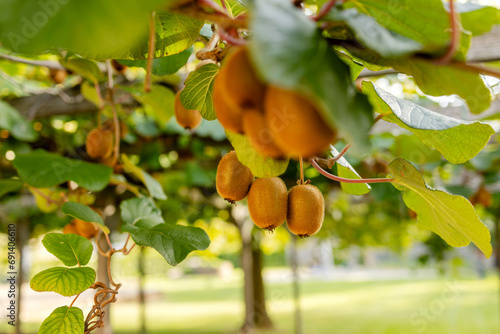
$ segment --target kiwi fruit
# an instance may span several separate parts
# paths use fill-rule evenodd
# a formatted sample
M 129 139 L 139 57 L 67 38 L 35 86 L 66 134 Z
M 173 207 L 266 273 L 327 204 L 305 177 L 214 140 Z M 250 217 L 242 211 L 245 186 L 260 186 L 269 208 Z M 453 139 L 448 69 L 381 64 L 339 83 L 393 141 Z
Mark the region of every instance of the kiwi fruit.
M 91 238 L 95 236 L 99 231 L 99 229 L 92 223 L 84 221 L 78 219 L 74 219 L 73 221 L 78 235 L 80 235 L 87 238 Z
M 290 232 L 303 238 L 310 236 L 318 232 L 322 225 L 324 219 L 325 205 L 323 195 L 317 187 L 309 184 L 301 184 L 291 188 L 288 194 L 287 226 Z
M 242 134 L 244 133 L 242 119 L 243 111 L 239 108 L 231 107 L 229 103 L 226 99 L 226 95 L 225 88 L 223 86 L 222 80 L 219 74 L 214 81 L 213 92 L 213 100 L 215 113 L 219 121 L 223 127 L 227 130 L 237 133 Z
M 286 185 L 280 177 L 272 177 L 270 178 L 259 178 L 254 181 L 251 186 L 248 195 L 248 206 L 250 215 L 253 221 L 258 227 L 271 231 L 283 224 L 287 216 L 287 204 L 288 198 Z
M 243 200 L 247 195 L 254 178 L 252 173 L 249 168 L 242 164 L 238 159 L 235 151 L 231 151 L 222 158 L 218 165 L 216 177 L 216 188 L 219 195 L 229 202 L 233 204 L 237 201 Z
M 274 140 L 274 134 L 266 123 L 266 119 L 264 114 L 262 111 L 255 109 L 250 109 L 252 110 L 245 111 L 243 115 L 243 127 L 248 139 L 256 151 L 263 155 L 263 156 L 277 158 L 284 156 L 283 152 L 279 149 Z
M 89 132 L 86 138 L 86 150 L 89 156 L 94 159 L 101 158 L 107 158 L 112 155 L 113 147 L 113 135 L 111 131 L 104 129 L 95 128 Z
M 336 139 L 336 132 L 331 129 L 323 120 L 317 107 L 307 98 L 293 91 L 282 89 L 271 85 L 267 90 L 264 104 L 266 120 L 274 134 L 274 139 L 278 147 L 286 154 L 293 157 L 310 157 L 318 154 L 324 151 Z
M 202 117 L 198 110 L 191 110 L 184 108 L 180 100 L 181 91 L 177 91 L 175 98 L 175 116 L 178 123 L 180 125 L 186 129 L 193 129 L 197 127 L 202 121 Z
M 73 234 L 78 234 L 78 230 L 77 232 L 75 224 L 74 222 L 69 222 L 71 223 L 66 224 L 63 229 L 63 233 L 66 234 L 72 233 Z

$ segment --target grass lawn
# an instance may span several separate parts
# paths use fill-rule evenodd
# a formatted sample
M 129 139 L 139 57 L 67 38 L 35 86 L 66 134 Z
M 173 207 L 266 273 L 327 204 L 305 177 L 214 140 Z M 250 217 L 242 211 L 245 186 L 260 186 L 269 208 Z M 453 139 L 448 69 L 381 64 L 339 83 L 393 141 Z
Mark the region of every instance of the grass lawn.
M 438 334 L 484 333 L 489 334 L 500 333 L 499 285 L 497 278 L 493 276 L 484 280 L 436 280 L 353 282 L 339 282 L 309 281 L 301 283 L 301 300 L 304 334 L 411 334 L 415 333 Z M 146 307 L 148 333 L 155 334 L 206 334 L 235 333 L 242 322 L 244 311 L 242 299 L 241 277 L 237 276 L 233 280 L 223 281 L 213 276 L 198 276 L 171 280 L 149 277 L 146 283 L 149 299 Z M 291 283 L 273 283 L 265 285 L 268 301 L 267 307 L 275 326 L 275 331 L 260 331 L 256 334 L 285 334 L 294 333 L 294 314 Z M 136 279 L 122 280 L 123 286 L 118 297 L 118 301 L 110 310 L 115 334 L 137 334 L 139 330 L 139 308 L 136 302 Z M 43 305 L 36 306 L 37 312 L 31 312 L 41 319 L 32 318 L 22 326 L 25 332 L 36 333 L 41 322 L 49 314 L 49 299 L 43 299 Z M 0 333 L 14 333 L 4 320 L 0 325 Z M 89 305 L 81 305 L 84 312 L 88 312 Z M 63 305 L 60 301 L 54 301 L 55 307 Z M 52 294 L 47 293 L 45 298 Z

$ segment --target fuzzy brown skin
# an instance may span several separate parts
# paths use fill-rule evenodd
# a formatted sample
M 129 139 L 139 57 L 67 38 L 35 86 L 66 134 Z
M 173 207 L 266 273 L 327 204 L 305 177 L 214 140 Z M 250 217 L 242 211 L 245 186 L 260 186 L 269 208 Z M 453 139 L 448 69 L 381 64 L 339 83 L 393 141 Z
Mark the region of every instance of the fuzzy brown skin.
M 222 83 L 222 78 L 219 74 L 214 81 L 213 92 L 213 98 L 214 108 L 217 118 L 221 124 L 225 129 L 236 133 L 243 134 L 244 132 L 243 128 L 242 113 L 241 108 L 231 107 L 229 102 L 227 101 L 226 96 L 225 87 L 223 87 L 224 83 Z
M 310 157 L 319 154 L 328 148 L 331 143 L 336 139 L 336 133 L 326 123 L 321 116 L 319 111 L 315 105 L 305 97 L 291 91 L 272 86 L 269 86 L 267 90 L 264 105 L 266 120 L 274 134 L 274 141 L 281 150 L 288 155 L 294 157 Z
M 113 149 L 113 135 L 111 131 L 102 129 L 95 128 L 89 132 L 86 138 L 86 150 L 89 156 L 94 159 L 101 158 L 107 158 L 111 156 Z
M 286 185 L 280 177 L 272 177 L 270 178 L 259 178 L 254 181 L 250 189 L 248 196 L 248 205 L 250 216 L 257 227 L 271 231 L 283 224 L 286 219 L 287 213 L 287 204 L 288 198 Z
M 202 117 L 200 113 L 196 110 L 191 110 L 185 109 L 180 100 L 181 91 L 177 91 L 175 98 L 175 102 L 174 106 L 175 116 L 178 123 L 180 125 L 186 129 L 193 129 L 197 127 L 202 121 Z
M 325 207 L 324 199 L 322 194 L 318 188 L 309 184 L 293 186 L 288 193 L 288 202 L 287 225 L 290 232 L 301 237 L 308 237 L 318 232 L 321 228 L 324 219 Z
M 243 165 L 238 159 L 235 151 L 231 151 L 222 158 L 218 165 L 216 179 L 216 188 L 219 195 L 231 203 L 242 200 L 247 196 L 251 185 L 254 179 L 254 177 L 249 168 Z
M 266 121 L 264 113 L 257 109 L 254 109 L 243 112 L 243 127 L 248 139 L 256 151 L 267 157 L 279 158 L 284 156 L 284 153 L 279 149 L 274 140 L 274 135 Z

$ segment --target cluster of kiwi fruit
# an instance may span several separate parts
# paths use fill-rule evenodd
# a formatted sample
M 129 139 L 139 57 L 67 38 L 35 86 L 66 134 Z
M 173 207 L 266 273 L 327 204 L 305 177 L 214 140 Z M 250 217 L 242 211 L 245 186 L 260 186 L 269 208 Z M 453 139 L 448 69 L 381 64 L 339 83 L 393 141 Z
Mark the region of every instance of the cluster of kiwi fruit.
M 284 182 L 280 177 L 260 178 L 255 179 L 250 169 L 240 162 L 235 151 L 231 151 L 222 158 L 217 168 L 216 183 L 217 191 L 221 197 L 233 204 L 237 201 L 241 201 L 247 197 L 249 212 L 254 223 L 260 228 L 271 231 L 282 225 L 285 221 L 290 232 L 301 237 L 308 237 L 318 232 L 323 224 L 325 206 L 324 199 L 319 189 L 313 185 L 305 183 L 296 185 L 288 191 Z
M 264 156 L 273 158 L 292 157 L 310 157 L 323 152 L 336 138 L 336 131 L 325 123 L 316 104 L 309 98 L 297 92 L 266 84 L 257 75 L 251 60 L 247 46 L 237 48 L 226 57 L 217 76 L 214 81 L 213 92 L 214 109 L 218 119 L 225 129 L 240 134 L 245 134 L 255 150 Z

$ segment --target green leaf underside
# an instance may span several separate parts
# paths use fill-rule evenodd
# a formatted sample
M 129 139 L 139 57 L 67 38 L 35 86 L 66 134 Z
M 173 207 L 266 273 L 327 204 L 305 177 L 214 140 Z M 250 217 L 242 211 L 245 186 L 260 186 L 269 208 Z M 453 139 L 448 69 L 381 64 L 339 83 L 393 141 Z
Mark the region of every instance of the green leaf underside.
M 158 223 L 157 221 L 148 218 L 137 221 L 135 225 L 128 224 L 122 225 L 122 231 L 130 233 L 133 240 L 137 245 L 152 247 L 161 254 L 170 265 L 174 266 L 182 262 L 191 251 L 206 249 L 210 243 L 210 239 L 204 230 L 196 227 L 176 225 L 174 224 Z
M 154 117 L 158 124 L 162 127 L 167 123 L 174 114 L 174 104 L 175 94 L 169 89 L 160 85 L 153 85 L 150 92 L 145 92 L 142 88 L 142 86 L 132 87 L 127 87 L 121 86 L 120 88 L 132 94 L 134 98 L 144 106 L 149 114 Z
M 96 212 L 87 206 L 79 203 L 73 202 L 66 202 L 61 206 L 61 211 L 65 214 L 77 219 L 88 222 L 94 223 L 105 233 L 109 234 L 110 232 L 109 228 L 105 225 L 103 220 L 101 216 Z
M 85 59 L 81 58 L 74 58 L 66 60 L 61 58 L 60 62 L 64 67 L 81 75 L 85 78 L 91 81 L 96 82 L 103 76 L 99 68 L 96 63 L 90 60 Z
M 191 47 L 179 53 L 168 56 L 156 58 L 153 59 L 152 70 L 152 74 L 160 76 L 169 75 L 175 73 L 186 64 L 194 49 L 194 47 Z M 132 60 L 126 59 L 118 59 L 117 61 L 122 64 L 131 67 L 141 67 L 146 69 L 147 65 L 147 60 L 145 59 Z
M 425 144 L 441 152 L 447 160 L 455 164 L 463 163 L 469 160 L 478 154 L 488 142 L 494 131 L 490 125 L 479 122 L 470 122 L 459 120 L 431 111 L 416 104 L 410 101 L 397 98 L 394 96 L 377 87 L 372 83 L 365 82 L 363 85 L 363 90 L 368 96 L 376 112 L 385 115 L 383 119 L 396 124 L 412 132 Z
M 336 162 L 338 176 L 345 178 L 352 179 L 361 179 L 361 178 L 348 161 L 343 157 L 339 158 Z M 343 191 L 349 194 L 354 195 L 363 195 L 368 193 L 372 189 L 369 185 L 365 183 L 361 183 L 357 184 L 341 182 L 340 184 Z M 339 153 L 335 147 L 331 146 L 330 150 L 333 157 L 337 156 Z
M 74 234 L 48 233 L 43 237 L 42 243 L 46 249 L 60 260 L 67 266 L 83 265 L 87 265 L 91 257 L 93 249 L 92 243 L 84 237 Z
M 269 83 L 303 93 L 316 102 L 326 123 L 333 128 L 337 128 L 341 136 L 353 144 L 353 152 L 358 154 L 368 151 L 369 143 L 367 135 L 373 121 L 371 107 L 364 96 L 356 92 L 351 80 L 348 66 L 341 61 L 317 29 L 313 21 L 292 5 L 288 0 L 255 0 L 251 24 L 253 37 L 250 43 L 250 50 L 257 69 L 261 76 Z
M 180 99 L 183 106 L 189 110 L 198 110 L 205 120 L 215 120 L 216 116 L 214 110 L 212 93 L 213 89 L 213 83 L 219 70 L 218 66 L 214 64 L 207 64 L 200 67 L 198 70 L 191 72 L 185 82 L 185 87 L 181 93 Z
M 13 137 L 19 140 L 32 142 L 38 138 L 38 134 L 34 130 L 30 122 L 29 122 L 14 108 L 7 103 L 0 100 L 0 129 L 4 129 L 9 131 Z
M 38 149 L 30 153 L 17 155 L 13 163 L 21 178 L 30 185 L 37 188 L 46 188 L 55 186 L 68 181 L 73 181 L 85 188 L 91 191 L 99 191 L 105 188 L 109 182 L 112 172 L 111 168 L 103 165 L 90 163 L 83 161 L 66 158 L 54 153 L 49 153 L 41 149 Z
M 121 218 L 125 223 L 130 224 L 134 224 L 139 220 L 147 218 L 152 219 L 157 219 L 158 223 L 163 222 L 162 214 L 160 210 L 156 206 L 152 199 L 144 197 L 134 198 L 123 201 L 120 205 Z
M 39 292 L 49 291 L 58 293 L 64 296 L 73 296 L 86 290 L 94 283 L 96 275 L 94 269 L 87 267 L 68 268 L 62 267 L 54 267 L 45 270 L 39 273 L 32 278 L 30 284 L 32 289 Z
M 246 136 L 227 131 L 226 132 L 226 136 L 237 153 L 238 160 L 250 169 L 253 175 L 257 177 L 268 177 L 279 176 L 285 172 L 289 163 L 289 159 L 274 159 L 267 157 L 267 158 L 258 153 L 253 147 Z
M 55 309 L 42 323 L 38 332 L 38 334 L 82 334 L 84 331 L 85 322 L 84 324 L 84 316 L 81 308 L 64 306 Z
M 452 195 L 443 191 L 433 189 L 426 185 L 424 180 L 415 167 L 403 159 L 398 158 L 389 164 L 388 169 L 391 175 L 395 180 L 392 184 L 399 190 L 404 192 L 403 197 L 404 202 L 411 210 L 415 211 L 421 227 L 432 231 L 440 236 L 449 244 L 454 247 L 460 247 L 468 245 L 471 241 L 484 253 L 486 257 L 490 257 L 492 252 L 492 247 L 490 243 L 491 237 L 488 229 L 481 221 L 477 215 L 471 203 L 462 196 Z
M 20 180 L 12 179 L 2 179 L 4 180 L 0 180 L 0 197 L 12 192 L 16 192 L 22 189 L 24 182 Z
M 149 174 L 145 171 L 137 166 L 136 167 L 133 163 L 126 155 L 122 154 L 121 159 L 126 170 L 130 171 L 134 175 L 140 180 L 141 180 L 146 187 L 152 197 L 162 200 L 168 199 L 160 183 Z
M 491 30 L 492 27 L 497 24 L 500 24 L 500 9 L 488 6 L 483 6 L 478 4 L 472 3 L 456 3 L 457 10 L 460 14 L 461 19 L 460 22 L 464 29 L 471 32 L 473 36 L 481 35 Z
M 345 21 L 352 30 L 361 43 L 384 57 L 395 58 L 415 53 L 423 49 L 423 45 L 414 40 L 391 31 L 382 26 L 372 17 L 361 13 L 353 7 L 336 13 L 335 15 L 331 15 L 331 19 L 340 19 Z

